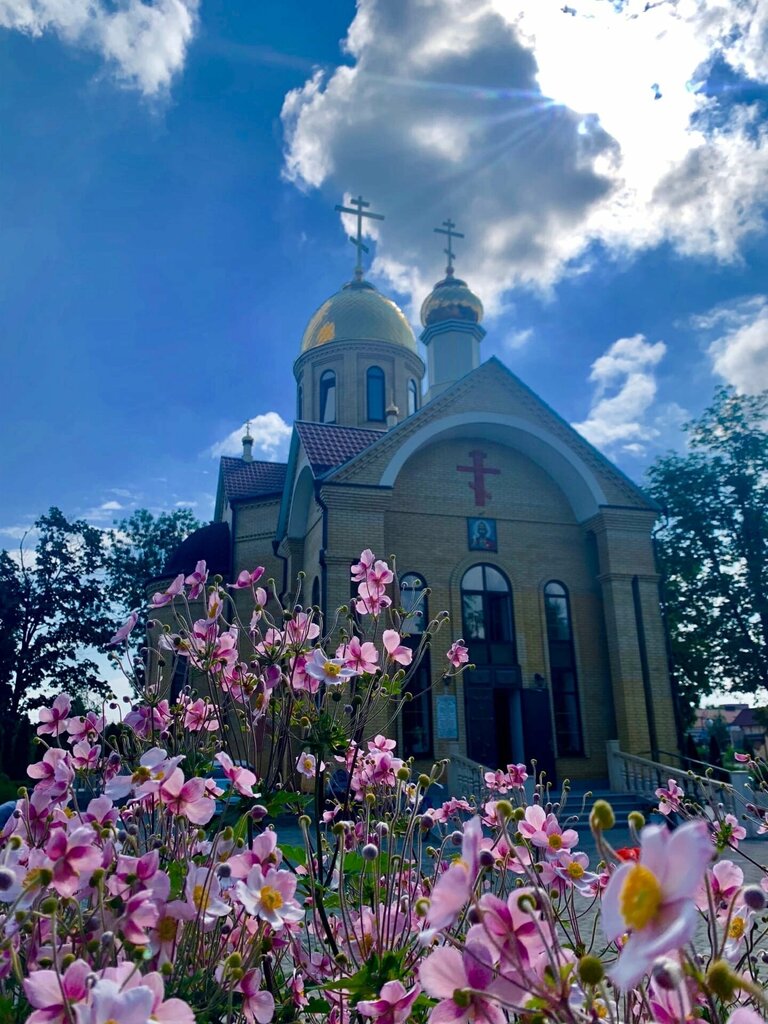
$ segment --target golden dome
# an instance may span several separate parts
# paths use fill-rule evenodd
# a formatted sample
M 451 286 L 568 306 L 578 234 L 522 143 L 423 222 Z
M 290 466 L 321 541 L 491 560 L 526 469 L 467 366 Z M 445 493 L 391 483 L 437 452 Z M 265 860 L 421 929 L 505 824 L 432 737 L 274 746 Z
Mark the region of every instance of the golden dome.
M 417 348 L 415 336 L 404 314 L 394 301 L 383 295 L 366 280 L 353 280 L 322 304 L 309 321 L 302 338 L 301 351 L 305 352 L 334 341 L 382 341 L 400 345 L 414 352 Z
M 471 290 L 463 280 L 456 279 L 450 267 L 447 276 L 435 285 L 432 292 L 425 299 L 421 309 L 421 321 L 424 327 L 448 320 L 462 320 L 478 323 L 482 320 L 484 313 L 482 302 Z

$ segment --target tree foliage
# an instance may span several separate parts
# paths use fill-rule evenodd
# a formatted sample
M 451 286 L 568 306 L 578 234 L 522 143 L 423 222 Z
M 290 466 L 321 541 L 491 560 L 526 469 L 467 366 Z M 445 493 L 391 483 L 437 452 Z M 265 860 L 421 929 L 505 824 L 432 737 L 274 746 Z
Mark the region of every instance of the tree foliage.
M 687 425 L 688 451 L 659 458 L 649 471 L 650 491 L 664 512 L 656 534 L 660 566 L 664 579 L 665 602 L 673 661 L 683 701 L 690 707 L 716 688 L 753 692 L 768 685 L 768 392 L 753 396 L 736 394 L 731 388 L 718 388 L 712 406 L 697 420 Z
M 89 650 L 104 648 L 111 632 L 108 597 L 104 588 L 103 571 L 105 546 L 103 533 L 82 520 L 68 521 L 59 509 L 52 508 L 34 524 L 38 539 L 34 549 L 23 540 L 15 558 L 5 551 L 0 551 L 0 713 L 15 718 L 47 701 L 41 694 L 46 684 L 69 694 L 103 694 L 108 689 Z
M 112 532 L 106 566 L 110 597 L 119 608 L 123 618 L 129 611 L 146 607 L 146 588 L 149 581 L 160 576 L 171 554 L 188 535 L 202 525 L 187 507 L 156 515 L 145 509 L 137 510 L 128 518 L 116 523 L 116 529 Z

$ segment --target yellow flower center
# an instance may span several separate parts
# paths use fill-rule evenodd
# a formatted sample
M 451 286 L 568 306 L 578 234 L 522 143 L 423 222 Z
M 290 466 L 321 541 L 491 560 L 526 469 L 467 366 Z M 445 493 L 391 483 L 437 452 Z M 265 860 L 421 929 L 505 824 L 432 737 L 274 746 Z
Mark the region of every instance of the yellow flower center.
M 628 873 L 620 894 L 620 909 L 625 921 L 629 927 L 638 930 L 645 928 L 656 916 L 662 900 L 662 891 L 658 880 L 650 869 L 641 864 L 635 864 Z
M 303 766 L 304 770 L 308 772 L 312 772 L 314 768 L 313 761 L 309 758 L 305 758 L 303 761 Z
M 740 939 L 743 937 L 746 927 L 746 922 L 744 918 L 740 916 L 734 916 L 729 926 L 728 933 L 729 938 L 734 939 Z
M 583 866 L 576 862 L 571 862 L 567 868 L 567 872 L 570 877 L 574 879 L 578 879 L 582 878 L 585 872 Z
M 284 903 L 282 896 L 278 890 L 272 886 L 266 885 L 260 891 L 260 900 L 261 904 L 266 911 L 271 912 L 279 909 Z
M 157 929 L 159 939 L 163 942 L 170 942 L 175 938 L 177 931 L 177 921 L 169 917 L 165 917 L 159 923 Z
M 152 776 L 149 768 L 145 766 L 140 766 L 133 774 L 131 779 L 132 783 L 137 784 L 145 782 L 151 779 Z
M 548 842 L 550 849 L 558 850 L 562 848 L 563 843 L 561 835 L 554 833 L 549 836 Z
M 206 910 L 209 902 L 209 896 L 205 889 L 205 886 L 199 884 L 194 887 L 193 894 L 193 903 L 198 910 Z
M 341 670 L 341 666 L 329 661 L 327 661 L 324 665 L 325 674 L 335 678 L 340 674 Z

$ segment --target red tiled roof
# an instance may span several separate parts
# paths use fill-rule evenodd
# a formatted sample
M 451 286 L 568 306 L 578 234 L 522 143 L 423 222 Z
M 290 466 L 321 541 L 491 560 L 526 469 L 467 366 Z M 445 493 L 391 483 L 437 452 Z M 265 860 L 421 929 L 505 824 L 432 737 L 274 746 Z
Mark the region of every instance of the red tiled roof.
M 368 447 L 383 435 L 383 431 L 332 424 L 325 424 L 310 422 L 297 422 L 295 426 L 309 459 L 312 470 L 316 475 L 320 475 L 354 457 Z
M 225 497 L 229 502 L 282 493 L 287 467 L 286 463 L 271 462 L 254 460 L 249 463 L 238 457 L 221 456 L 221 465 Z

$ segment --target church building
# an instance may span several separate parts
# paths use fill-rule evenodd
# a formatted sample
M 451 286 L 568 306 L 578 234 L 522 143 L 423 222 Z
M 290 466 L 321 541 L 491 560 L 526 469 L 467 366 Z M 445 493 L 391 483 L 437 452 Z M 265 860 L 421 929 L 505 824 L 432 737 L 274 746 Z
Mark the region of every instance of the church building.
M 481 360 L 483 307 L 479 297 L 453 271 L 453 222 L 438 230 L 448 235 L 448 271 L 422 302 L 420 343 L 400 308 L 364 278 L 361 264 L 363 201 L 356 199 L 358 260 L 355 275 L 310 316 L 295 359 L 296 415 L 287 463 L 254 460 L 247 433 L 241 456 L 221 458 L 214 522 L 189 537 L 172 557 L 167 573 L 190 572 L 199 557 L 229 580 L 259 564 L 290 594 L 300 570 L 305 574 L 302 602 L 331 613 L 351 598 L 350 567 L 365 547 L 385 558 L 395 555 L 403 607 L 413 607 L 429 587 L 428 605 L 409 627 L 415 638 L 425 622 L 444 609 L 450 616 L 410 684 L 413 697 L 397 722 L 398 753 L 422 763 L 455 754 L 491 768 L 534 758 L 554 776 L 593 781 L 606 778 L 606 741 L 617 740 L 622 751 L 651 756 L 678 748 L 651 531 L 658 511 L 643 491 L 569 425 L 497 358 Z M 461 636 L 476 667 L 456 680 L 444 681 L 447 648 Z

